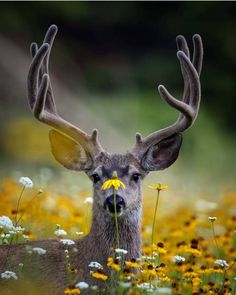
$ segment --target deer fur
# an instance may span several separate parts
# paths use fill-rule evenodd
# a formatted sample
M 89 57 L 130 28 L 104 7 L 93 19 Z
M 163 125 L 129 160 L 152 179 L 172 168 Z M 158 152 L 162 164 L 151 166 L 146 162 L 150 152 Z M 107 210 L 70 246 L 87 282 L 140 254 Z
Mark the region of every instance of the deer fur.
M 49 134 L 52 153 L 57 161 L 65 167 L 72 170 L 84 171 L 93 182 L 93 201 L 92 223 L 90 233 L 84 238 L 75 240 L 75 245 L 65 246 L 57 239 L 34 241 L 28 243 L 9 246 L 5 245 L 0 247 L 0 272 L 7 270 L 19 272 L 19 263 L 24 263 L 23 270 L 25 284 L 33 282 L 40 294 L 53 294 L 60 295 L 69 284 L 85 280 L 89 285 L 100 284 L 100 288 L 104 288 L 104 284 L 91 277 L 89 263 L 95 261 L 103 265 L 105 273 L 109 276 L 109 270 L 106 265 L 108 257 L 114 256 L 114 247 L 116 247 L 116 235 L 114 213 L 114 208 L 119 208 L 118 219 L 120 247 L 129 252 L 124 256 L 126 260 L 141 257 L 141 225 L 142 201 L 141 182 L 149 172 L 165 169 L 172 165 L 178 157 L 182 141 L 182 133 L 191 126 L 197 117 L 201 97 L 199 76 L 201 71 L 203 51 L 200 35 L 193 36 L 194 52 L 192 60 L 184 36 L 177 36 L 177 43 L 178 51 L 177 56 L 180 61 L 181 69 L 184 80 L 184 93 L 182 102 L 175 98 L 160 84 L 159 91 L 162 98 L 170 105 L 180 111 L 179 119 L 173 124 L 163 129 L 156 131 L 144 138 L 140 134 L 136 134 L 136 142 L 133 148 L 126 154 L 108 154 L 102 147 L 98 140 L 98 133 L 96 129 L 90 135 L 61 118 L 57 111 L 54 98 L 48 70 L 49 57 L 57 30 L 57 26 L 53 25 L 47 31 L 43 44 L 39 47 L 35 42 L 31 47 L 32 61 L 28 76 L 28 93 L 29 105 L 36 119 L 53 127 Z M 102 184 L 111 177 L 115 171 L 119 179 L 125 184 L 126 188 L 118 188 L 116 204 L 114 204 L 114 192 L 112 188 L 105 190 L 101 189 Z M 0 294 L 3 289 L 6 294 L 16 294 L 16 284 L 10 287 L 9 283 L 0 281 Z M 44 248 L 47 252 L 43 255 L 28 254 L 27 246 Z M 71 268 L 79 271 L 72 273 L 68 281 L 67 264 L 65 249 L 69 249 Z M 106 288 L 105 294 L 109 291 Z

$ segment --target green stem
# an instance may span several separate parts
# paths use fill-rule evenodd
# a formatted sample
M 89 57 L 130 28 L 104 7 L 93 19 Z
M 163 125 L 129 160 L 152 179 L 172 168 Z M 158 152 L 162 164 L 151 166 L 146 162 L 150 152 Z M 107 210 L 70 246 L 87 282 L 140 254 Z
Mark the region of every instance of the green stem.
M 154 214 L 153 221 L 152 230 L 152 234 L 151 245 L 153 245 L 154 237 L 154 230 L 156 218 L 156 216 L 159 200 L 160 190 L 157 190 L 157 196 L 156 201 Z
M 119 247 L 119 234 L 118 221 L 117 214 L 116 199 L 116 191 L 114 187 L 114 209 L 115 217 L 114 215 L 115 219 L 116 235 L 116 245 L 118 249 Z
M 226 270 L 224 270 L 222 281 L 222 288 L 221 286 L 219 294 L 221 294 L 221 293 L 224 289 L 224 284 L 226 276 Z
M 26 210 L 37 196 L 40 194 L 41 194 L 41 192 L 37 192 L 37 194 L 31 199 L 27 205 L 24 210 Z M 24 211 L 20 216 L 18 220 L 16 220 L 16 225 L 14 226 L 17 226 L 24 215 Z
M 235 295 L 236 293 L 236 280 L 234 284 L 233 282 L 232 295 Z
M 25 187 L 24 185 L 20 195 L 18 199 L 16 211 L 15 220 L 15 228 L 17 225 L 17 214 L 19 209 L 20 203 L 23 193 L 25 189 Z
M 214 222 L 210 222 L 212 223 L 212 227 L 213 239 L 215 243 L 217 250 L 219 258 L 220 258 L 220 250 L 217 242 L 214 226 Z

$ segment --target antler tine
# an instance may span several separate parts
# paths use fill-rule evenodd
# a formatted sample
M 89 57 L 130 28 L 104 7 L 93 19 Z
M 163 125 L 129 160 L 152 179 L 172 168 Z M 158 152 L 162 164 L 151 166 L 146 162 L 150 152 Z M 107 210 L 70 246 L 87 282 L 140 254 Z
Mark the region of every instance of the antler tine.
M 38 46 L 36 43 L 32 43 L 31 48 L 31 53 L 33 58 L 28 75 L 28 98 L 31 110 L 37 119 L 55 128 L 74 139 L 76 141 L 84 148 L 84 150 L 94 156 L 103 150 L 98 140 L 97 136 L 98 132 L 94 129 L 91 136 L 87 134 L 80 129 L 76 127 L 59 116 L 57 112 L 54 98 L 48 71 L 49 57 L 52 46 L 57 30 L 57 26 L 53 25 L 48 29 L 44 42 L 38 50 Z
M 202 66 L 203 54 L 203 50 L 202 41 L 200 35 L 196 34 L 193 37 L 193 47 L 194 45 L 193 54 L 192 63 L 198 73 L 199 77 L 200 75 Z M 188 46 L 185 38 L 181 35 L 180 35 L 176 37 L 176 39 L 177 47 L 179 51 L 183 51 L 190 60 L 190 54 Z M 186 79 L 186 72 L 182 66 L 181 65 L 181 69 L 184 79 L 185 87 L 183 96 L 183 100 L 186 101 L 189 99 L 189 86 L 188 79 Z
M 182 132 L 191 126 L 195 120 L 197 116 L 199 108 L 201 95 L 199 76 L 201 69 L 202 63 L 203 51 L 201 39 L 199 35 L 194 35 L 193 39 L 194 47 L 193 62 L 190 61 L 190 56 L 188 46 L 186 41 L 183 36 L 178 36 L 176 41 L 178 49 L 182 49 L 177 52 L 177 56 L 180 62 L 181 69 L 184 81 L 184 91 L 183 100 L 181 101 L 172 96 L 168 91 L 163 85 L 159 85 L 158 90 L 162 99 L 166 101 L 170 106 L 180 111 L 180 115 L 177 121 L 173 124 L 165 128 L 158 131 L 154 132 L 143 139 L 139 133 L 136 134 L 136 143 L 133 149 L 132 148 L 132 153 L 139 157 L 140 156 L 147 151 L 148 148 L 153 144 L 155 144 L 166 138 L 178 133 Z
M 38 78 L 38 83 L 41 83 L 42 78 L 44 74 L 45 73 L 49 73 L 49 59 L 53 43 L 58 30 L 56 25 L 51 25 L 46 34 L 44 39 L 43 44 L 49 44 L 49 48 L 44 58 L 43 59 L 41 66 L 39 70 Z M 56 107 L 56 106 L 53 95 L 53 91 L 51 85 L 50 78 L 49 80 L 48 93 L 47 104 L 47 108 L 53 112 L 57 112 Z M 38 44 L 34 42 L 34 43 L 31 44 L 31 48 L 30 48 L 32 59 L 37 54 L 38 50 Z
M 203 56 L 203 46 L 201 36 L 197 34 L 196 33 L 193 37 L 193 43 L 194 47 L 193 56 L 193 64 L 195 68 L 198 73 L 199 77 L 200 76 L 202 68 Z
M 186 40 L 184 36 L 180 35 L 179 34 L 176 38 L 176 42 L 178 50 L 179 51 L 183 51 L 190 60 L 190 54 L 188 45 Z M 183 66 L 181 64 L 181 69 L 182 75 L 184 78 L 184 86 L 183 97 L 183 101 L 188 102 L 189 94 L 189 83 L 188 78 L 186 74 L 186 72 Z M 180 114 L 179 119 L 179 121 L 182 117 L 182 114 Z

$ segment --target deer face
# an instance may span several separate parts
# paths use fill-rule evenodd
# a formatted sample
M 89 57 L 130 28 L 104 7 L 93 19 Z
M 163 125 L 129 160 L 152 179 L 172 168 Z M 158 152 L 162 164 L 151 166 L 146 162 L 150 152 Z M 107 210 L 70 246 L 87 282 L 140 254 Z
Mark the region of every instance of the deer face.
M 122 216 L 131 212 L 141 205 L 141 185 L 142 179 L 148 174 L 142 168 L 138 162 L 131 154 L 121 155 L 115 154 L 111 155 L 106 153 L 101 153 L 94 163 L 94 168 L 88 171 L 87 174 L 93 182 L 94 194 L 94 201 L 96 205 L 100 210 L 104 210 L 108 215 L 113 215 L 115 211 L 115 205 L 117 210 L 118 216 Z M 120 187 L 116 193 L 116 205 L 114 202 L 114 191 L 113 187 L 107 190 L 102 190 L 101 187 L 103 183 L 107 180 L 111 178 L 114 171 L 116 171 L 118 178 L 125 184 L 126 188 Z

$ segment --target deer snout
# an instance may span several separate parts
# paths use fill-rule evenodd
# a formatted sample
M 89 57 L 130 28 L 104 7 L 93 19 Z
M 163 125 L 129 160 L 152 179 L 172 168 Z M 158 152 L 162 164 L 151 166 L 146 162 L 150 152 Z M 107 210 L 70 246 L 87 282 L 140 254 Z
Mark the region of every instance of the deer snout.
M 117 213 L 120 213 L 125 207 L 125 203 L 124 199 L 120 196 L 118 195 L 117 194 L 115 199 L 114 196 L 115 195 L 110 195 L 112 196 L 107 197 L 104 203 L 104 209 L 109 209 L 107 210 L 111 211 L 109 212 L 114 214 L 115 212 L 115 203 L 116 205 L 116 209 Z M 115 201 L 117 202 L 114 202 Z

